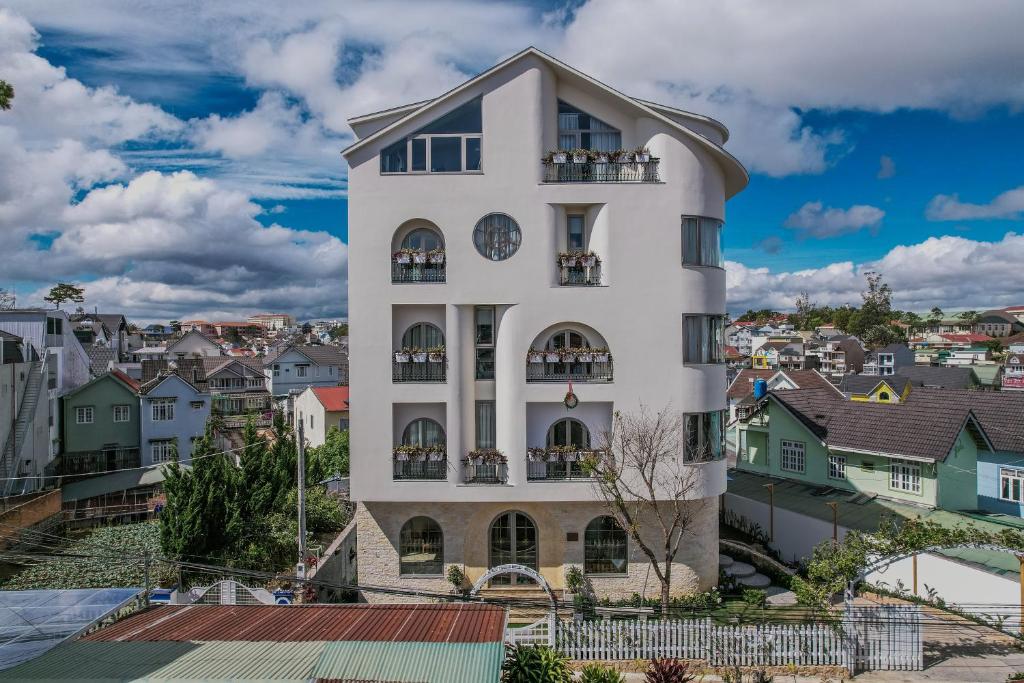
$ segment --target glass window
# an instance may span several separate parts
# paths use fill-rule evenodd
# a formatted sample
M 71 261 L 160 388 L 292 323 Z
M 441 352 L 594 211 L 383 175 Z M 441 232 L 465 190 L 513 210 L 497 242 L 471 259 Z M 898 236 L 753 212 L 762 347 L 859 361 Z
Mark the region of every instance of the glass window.
M 692 413 L 684 416 L 684 462 L 704 462 L 722 458 L 725 450 L 724 411 L 712 411 L 704 413 Z
M 496 447 L 495 404 L 493 401 L 476 401 L 476 448 L 481 449 L 492 449 Z
M 588 428 L 579 420 L 572 418 L 565 418 L 557 421 L 549 427 L 546 442 L 546 447 L 563 446 L 571 446 L 586 449 L 590 448 L 590 436 Z
M 174 444 L 173 440 L 151 441 L 151 459 L 153 463 L 161 463 L 170 461 L 174 451 Z
M 431 137 L 430 142 L 430 172 L 458 172 L 462 170 L 462 137 Z
M 567 150 L 576 148 L 589 149 L 600 151 L 615 151 L 621 149 L 621 131 L 563 101 L 558 101 L 558 122 L 559 148 Z
M 725 317 L 717 315 L 683 315 L 683 363 L 724 363 L 724 333 Z
M 158 398 L 151 401 L 151 415 L 153 421 L 174 421 L 174 398 Z
M 434 420 L 427 418 L 418 418 L 408 424 L 403 433 L 402 445 L 418 446 L 422 447 L 431 446 L 445 445 L 446 443 L 444 432 L 440 424 Z
M 1004 500 L 1015 502 L 1024 502 L 1024 474 L 1024 470 L 1012 468 L 1000 468 L 1000 492 L 999 497 Z
M 694 216 L 682 216 L 682 261 L 684 265 L 701 266 L 724 267 L 721 245 L 721 234 L 722 222 L 716 219 Z
M 94 421 L 94 407 L 90 406 L 86 406 L 82 407 L 77 407 L 75 411 L 77 424 L 92 424 Z
M 844 456 L 830 455 L 828 462 L 828 477 L 834 479 L 845 479 L 846 458 Z
M 489 306 L 479 306 L 475 308 L 476 324 L 476 345 L 494 345 L 494 308 Z
M 567 247 L 568 251 L 583 251 L 585 248 L 585 219 L 584 215 L 578 214 L 571 214 L 567 216 Z
M 475 369 L 476 367 L 475 378 L 478 380 L 493 380 L 495 377 L 495 353 L 493 348 L 477 348 L 475 351 Z
M 130 421 L 130 407 L 127 405 L 113 405 L 113 421 L 122 423 Z
M 427 228 L 416 228 L 406 235 L 401 244 L 402 248 L 413 249 L 420 251 L 429 251 L 443 248 L 443 244 L 441 238 L 434 230 Z
M 411 141 L 412 153 L 412 162 L 411 167 L 412 171 L 426 171 L 427 165 L 426 159 L 427 155 L 426 148 L 426 138 L 416 138 Z
M 584 540 L 584 571 L 588 574 L 626 574 L 627 562 L 627 537 L 626 533 L 612 516 L 602 516 L 591 521 L 585 529 Z
M 468 171 L 481 171 L 481 138 L 477 137 L 465 137 L 466 151 L 466 160 L 465 169 Z
M 429 323 L 417 323 L 410 327 L 404 334 L 402 340 L 402 344 L 403 348 L 419 348 L 424 350 L 435 347 L 443 346 L 445 344 L 443 332 L 436 326 Z
M 401 575 L 441 575 L 443 571 L 443 533 L 438 523 L 430 518 L 421 516 L 412 518 L 403 525 L 400 533 L 399 546 Z
M 901 460 L 892 460 L 890 467 L 890 488 L 895 490 L 917 494 L 921 493 L 921 471 L 920 464 Z
M 383 149 L 380 156 L 381 170 L 382 173 L 403 173 L 408 170 L 407 161 L 407 156 L 408 152 L 406 138 Z
M 510 216 L 500 213 L 493 213 L 485 216 L 479 220 L 475 227 L 473 235 L 474 246 L 481 255 L 493 261 L 501 261 L 509 258 L 517 252 L 521 242 L 521 232 L 517 223 Z
M 780 450 L 781 456 L 780 465 L 782 470 L 803 473 L 805 470 L 805 444 L 801 442 L 797 442 L 783 439 L 780 442 Z
M 482 116 L 481 97 L 477 97 L 421 128 L 416 134 L 461 134 L 482 133 Z

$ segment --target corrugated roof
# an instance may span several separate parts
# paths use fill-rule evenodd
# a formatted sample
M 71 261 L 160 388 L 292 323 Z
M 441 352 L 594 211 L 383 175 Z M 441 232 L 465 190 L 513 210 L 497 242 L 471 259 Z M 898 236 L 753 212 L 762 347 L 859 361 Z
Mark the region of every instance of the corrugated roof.
M 163 465 L 155 465 L 150 467 L 126 470 L 89 478 L 76 480 L 64 485 L 61 490 L 63 502 L 82 500 L 102 495 L 160 483 L 164 481 Z
M 502 642 L 506 614 L 502 608 L 489 605 L 463 603 L 455 604 L 365 605 L 233 606 L 208 605 L 162 606 L 132 616 L 118 623 L 90 634 L 86 639 L 91 641 L 222 640 L 251 641 L 305 641 L 330 640 L 445 642 Z
M 326 644 L 312 673 L 319 679 L 330 679 L 350 681 L 390 681 L 436 683 L 470 682 L 475 683 L 495 683 L 499 680 L 504 651 L 503 643 L 401 643 L 351 641 Z

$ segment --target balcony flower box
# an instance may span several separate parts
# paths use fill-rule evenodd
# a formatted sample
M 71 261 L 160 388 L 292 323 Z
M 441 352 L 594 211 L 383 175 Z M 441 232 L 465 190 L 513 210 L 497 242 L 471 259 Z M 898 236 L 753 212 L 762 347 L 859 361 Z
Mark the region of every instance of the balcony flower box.
M 595 352 L 593 355 L 593 361 L 599 363 L 605 363 L 609 362 L 609 353 L 605 352 Z
M 506 464 L 507 460 L 503 453 L 496 449 L 477 449 L 479 450 L 470 451 L 467 455 L 466 461 L 474 465 L 493 465 Z
M 560 352 L 560 358 L 561 362 L 570 363 L 576 362 L 577 358 L 577 354 L 573 351 L 564 350 Z
M 588 254 L 580 257 L 580 263 L 583 267 L 590 268 L 596 266 L 597 262 L 597 256 L 592 254 Z
M 581 363 L 588 363 L 593 362 L 594 358 L 594 354 L 589 352 L 582 352 L 577 354 L 577 361 Z
M 423 363 L 427 362 L 428 356 L 428 352 L 413 352 L 411 355 L 413 363 Z
M 395 263 L 405 265 L 411 263 L 411 255 L 407 252 L 396 252 L 393 257 Z
M 410 355 L 408 352 L 400 351 L 394 353 L 394 358 L 395 362 L 400 363 L 406 363 L 410 362 Z
M 634 151 L 635 159 L 637 163 L 646 163 L 650 161 L 650 151 L 645 148 L 639 148 Z
M 560 354 L 557 352 L 545 352 L 545 361 L 549 363 L 555 363 L 560 362 L 561 358 Z
M 412 255 L 413 263 L 418 264 L 425 264 L 427 261 L 427 254 L 424 252 L 417 252 Z
M 556 152 L 551 155 L 551 163 L 556 164 L 563 164 L 567 163 L 568 155 L 564 152 Z
M 544 362 L 545 358 L 545 354 L 543 352 L 533 351 L 528 352 L 528 362 L 538 364 Z
M 573 150 L 571 154 L 572 159 L 572 163 L 577 164 L 586 164 L 589 160 L 589 153 L 585 150 Z
M 439 265 L 443 264 L 445 260 L 445 253 L 442 251 L 436 251 L 428 254 L 428 259 L 430 264 Z
M 445 352 L 432 352 L 428 354 L 428 358 L 429 362 L 434 363 L 442 363 L 445 359 Z
M 531 462 L 543 462 L 547 460 L 547 453 L 546 449 L 533 447 L 535 448 L 528 448 L 527 453 L 528 460 Z
M 426 453 L 426 459 L 431 462 L 441 462 L 444 458 L 444 452 L 437 450 L 433 450 Z
M 559 254 L 559 262 L 562 267 L 575 267 L 578 262 L 578 257 L 574 254 Z
M 594 154 L 593 159 L 594 163 L 605 164 L 609 163 L 609 154 L 601 152 L 603 153 L 598 153 Z
M 621 152 L 616 155 L 616 162 L 621 164 L 625 164 L 632 163 L 634 158 L 633 154 L 626 152 Z

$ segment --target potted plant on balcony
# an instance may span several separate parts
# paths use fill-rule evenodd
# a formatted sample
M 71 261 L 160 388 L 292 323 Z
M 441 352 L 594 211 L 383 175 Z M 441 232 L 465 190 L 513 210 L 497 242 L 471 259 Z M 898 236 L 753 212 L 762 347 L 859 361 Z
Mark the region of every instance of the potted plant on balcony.
M 590 268 L 596 266 L 599 261 L 597 255 L 591 252 L 586 252 L 580 255 L 579 261 L 580 265 L 586 268 Z
M 633 154 L 628 150 L 620 149 L 613 152 L 612 155 L 616 162 L 621 164 L 630 163 L 633 161 Z
M 538 364 L 544 362 L 544 352 L 540 350 L 532 349 L 527 353 L 527 358 L 529 363 Z
M 527 457 L 530 462 L 542 462 L 546 461 L 547 453 L 545 448 L 535 447 L 527 448 Z
M 445 259 L 445 249 L 440 248 L 429 251 L 427 254 L 429 263 L 436 265 L 440 265 L 444 263 Z
M 432 462 L 439 462 L 444 460 L 445 454 L 443 446 L 436 445 L 430 446 L 423 450 L 425 451 L 426 460 Z
M 411 255 L 409 251 L 405 249 L 401 249 L 393 253 L 393 260 L 395 263 L 404 265 L 411 263 Z
M 605 164 L 609 162 L 609 153 L 605 151 L 592 150 L 590 153 L 591 159 L 593 163 Z
M 608 349 L 604 348 L 597 348 L 593 350 L 593 358 L 594 362 L 603 363 L 609 362 L 610 355 Z
M 417 347 L 413 347 L 410 351 L 412 362 L 417 363 L 423 363 L 427 362 L 428 354 L 427 352 Z
M 568 155 L 564 150 L 552 150 L 547 153 L 543 159 L 543 162 L 548 165 L 555 164 L 566 164 Z
M 496 449 L 490 448 L 485 449 L 478 449 L 470 451 L 467 455 L 466 460 L 472 464 L 477 465 L 481 465 L 485 464 L 490 465 L 505 464 L 507 460 L 502 452 Z
M 575 349 L 569 348 L 564 348 L 559 351 L 560 361 L 566 363 L 571 363 L 576 362 L 576 357 L 577 355 Z
M 410 353 L 404 349 L 399 351 L 395 351 L 394 356 L 395 362 L 400 363 L 408 363 L 410 360 Z
M 431 347 L 428 351 L 428 361 L 434 363 L 439 363 L 445 361 L 445 346 L 441 346 Z
M 576 358 L 578 362 L 583 363 L 589 363 L 594 361 L 594 355 L 592 349 L 588 348 L 577 348 L 577 354 Z
M 578 262 L 578 254 L 571 252 L 559 252 L 558 261 L 561 267 L 568 268 L 575 267 Z
M 555 363 L 560 362 L 561 358 L 560 353 L 556 350 L 549 350 L 545 352 L 545 361 L 549 363 Z
M 577 164 L 584 164 L 588 162 L 590 154 L 588 150 L 580 148 L 574 148 L 570 153 L 572 159 L 572 163 Z
M 646 163 L 650 161 L 650 150 L 644 146 L 641 146 L 634 149 L 633 151 L 636 162 L 641 163 Z
M 419 447 L 411 445 L 403 445 L 405 444 L 397 446 L 394 450 L 394 460 L 401 462 L 406 462 L 413 458 L 419 451 Z
M 413 263 L 418 264 L 425 264 L 427 261 L 427 254 L 425 251 L 415 250 L 412 254 L 412 259 Z

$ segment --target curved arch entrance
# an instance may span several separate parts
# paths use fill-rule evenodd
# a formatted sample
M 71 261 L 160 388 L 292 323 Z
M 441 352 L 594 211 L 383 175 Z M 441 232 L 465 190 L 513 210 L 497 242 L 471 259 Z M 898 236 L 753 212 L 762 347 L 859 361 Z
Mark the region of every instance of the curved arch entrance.
M 492 585 L 528 585 L 535 582 L 538 568 L 538 551 L 539 537 L 537 525 L 527 514 L 517 511 L 508 511 L 502 513 L 492 521 L 488 532 L 489 568 L 517 565 L 531 569 L 531 573 L 500 572 L 490 578 Z

